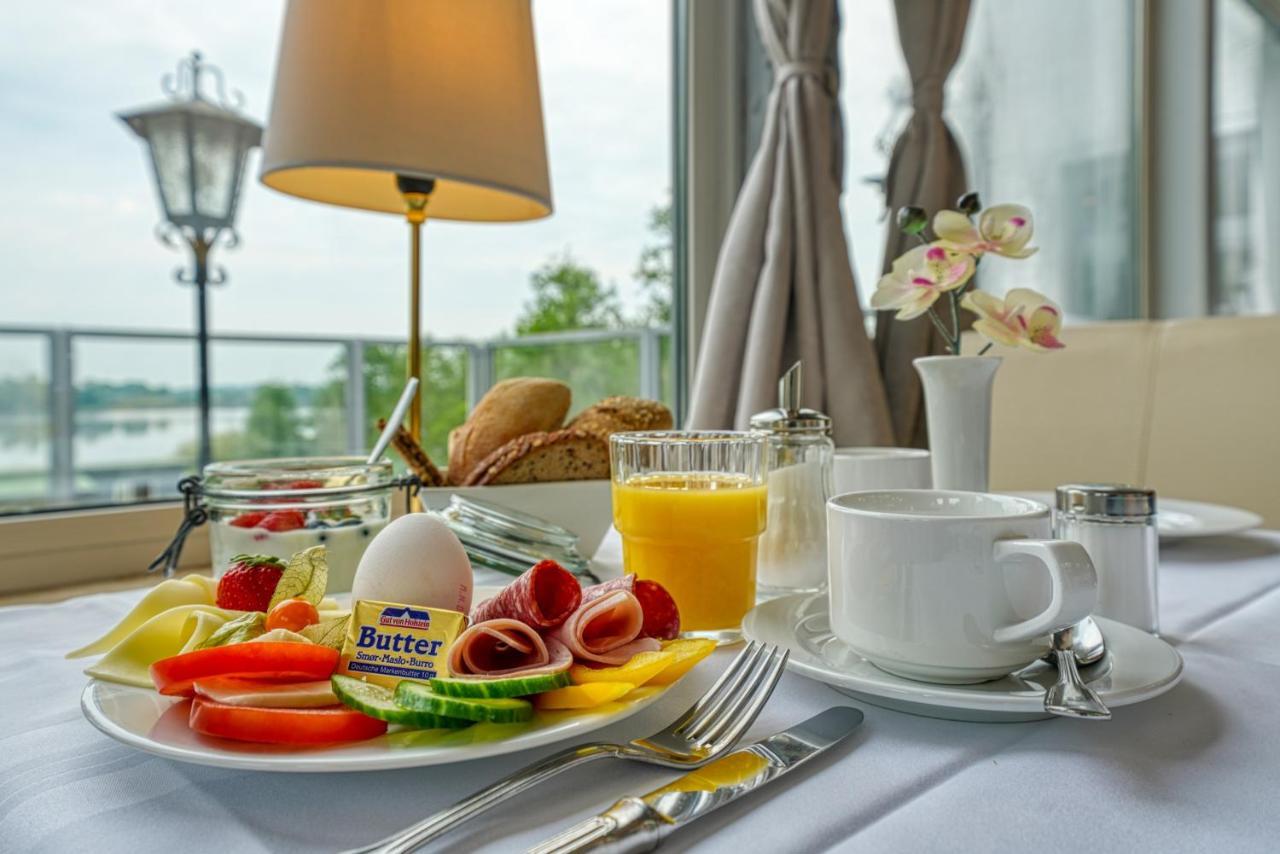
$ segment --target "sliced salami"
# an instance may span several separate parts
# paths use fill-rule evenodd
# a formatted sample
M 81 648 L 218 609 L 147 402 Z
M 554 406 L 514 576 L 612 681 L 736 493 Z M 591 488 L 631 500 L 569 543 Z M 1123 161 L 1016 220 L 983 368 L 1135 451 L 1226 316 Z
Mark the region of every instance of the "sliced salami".
M 639 600 L 628 590 L 619 588 L 597 595 L 593 595 L 548 636 L 548 640 L 557 640 L 564 644 L 578 660 L 613 666 L 623 664 L 637 653 L 657 650 L 662 647 L 656 639 L 639 637 L 645 618 Z
M 632 593 L 638 599 L 643 615 L 643 624 L 639 636 L 668 640 L 678 636 L 680 628 L 680 617 L 677 604 L 666 589 L 659 582 L 637 579 L 633 573 L 582 589 L 582 605 L 615 591 L 621 590 Z
M 644 616 L 641 635 L 667 641 L 676 638 L 680 631 L 680 616 L 677 604 L 667 590 L 657 582 L 649 580 L 637 580 L 632 591 L 640 603 Z
M 466 630 L 454 641 L 449 654 L 449 670 L 451 676 L 485 679 L 498 679 L 516 676 L 528 676 L 566 671 L 573 664 L 573 654 L 566 646 L 554 638 L 545 638 L 521 620 L 503 618 L 477 623 Z
M 554 561 L 544 559 L 510 583 L 497 594 L 471 609 L 472 624 L 502 618 L 518 620 L 535 629 L 544 630 L 558 626 L 578 608 L 582 600 L 582 589 L 577 579 L 566 569 Z

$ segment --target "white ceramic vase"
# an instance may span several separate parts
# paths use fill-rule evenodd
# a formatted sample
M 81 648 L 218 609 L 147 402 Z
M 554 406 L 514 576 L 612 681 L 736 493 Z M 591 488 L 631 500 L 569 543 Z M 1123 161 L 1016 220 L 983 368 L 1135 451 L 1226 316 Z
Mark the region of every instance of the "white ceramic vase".
M 923 382 L 934 489 L 987 492 L 988 483 L 991 410 L 993 381 L 1001 359 L 993 356 L 947 356 L 918 357 L 913 363 Z

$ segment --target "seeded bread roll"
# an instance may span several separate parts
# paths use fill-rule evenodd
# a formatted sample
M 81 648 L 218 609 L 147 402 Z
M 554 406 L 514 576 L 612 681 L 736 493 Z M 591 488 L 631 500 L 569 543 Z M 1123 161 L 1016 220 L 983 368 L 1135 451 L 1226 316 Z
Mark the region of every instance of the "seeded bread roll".
M 570 405 L 570 389 L 562 382 L 543 378 L 513 378 L 495 384 L 481 399 L 465 423 L 454 429 L 449 435 L 449 464 L 447 474 L 450 484 L 462 485 L 481 461 L 512 440 L 526 434 L 555 430 L 562 425 Z
M 673 426 L 673 418 L 669 409 L 657 401 L 621 396 L 606 398 L 587 408 L 574 418 L 567 427 L 586 431 L 605 439 L 614 432 L 632 431 L 670 430 Z
M 465 484 L 469 486 L 533 483 L 575 480 L 606 479 L 610 476 L 609 452 L 607 441 L 584 431 L 565 429 L 556 431 L 531 433 L 514 439 L 498 449 L 473 469 Z

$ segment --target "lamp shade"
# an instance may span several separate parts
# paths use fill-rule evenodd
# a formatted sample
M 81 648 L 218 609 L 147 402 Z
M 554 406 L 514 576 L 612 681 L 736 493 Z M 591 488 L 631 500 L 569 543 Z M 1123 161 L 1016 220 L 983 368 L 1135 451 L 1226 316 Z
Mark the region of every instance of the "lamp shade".
M 262 162 L 261 181 L 280 192 L 335 205 L 404 214 L 406 201 L 396 184 L 396 175 L 435 179 L 427 213 L 431 218 L 472 221 L 515 221 L 544 217 L 552 207 L 530 0 L 290 0 L 286 11 Z

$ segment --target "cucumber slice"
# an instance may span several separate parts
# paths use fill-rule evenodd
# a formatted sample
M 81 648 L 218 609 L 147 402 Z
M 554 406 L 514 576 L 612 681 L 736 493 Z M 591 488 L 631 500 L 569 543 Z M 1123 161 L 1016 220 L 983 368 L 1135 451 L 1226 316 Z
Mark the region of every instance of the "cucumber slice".
M 419 729 L 446 728 L 460 728 L 470 725 L 470 720 L 445 717 L 426 711 L 405 708 L 395 702 L 393 692 L 385 687 L 347 676 L 334 674 L 330 680 L 334 693 L 343 704 L 371 717 L 391 723 Z
M 555 673 L 497 679 L 436 678 L 427 683 L 434 693 L 452 697 L 469 698 L 496 698 L 519 697 L 537 694 L 567 686 L 572 683 L 568 671 Z
M 450 697 L 435 693 L 428 685 L 403 680 L 398 684 L 394 694 L 395 702 L 404 707 L 431 714 L 482 722 L 503 723 L 525 722 L 531 719 L 533 714 L 532 704 L 525 700 L 510 698 L 471 699 Z

